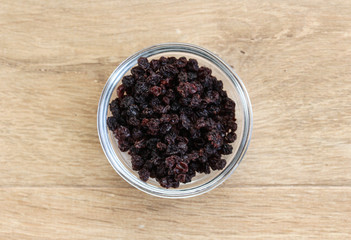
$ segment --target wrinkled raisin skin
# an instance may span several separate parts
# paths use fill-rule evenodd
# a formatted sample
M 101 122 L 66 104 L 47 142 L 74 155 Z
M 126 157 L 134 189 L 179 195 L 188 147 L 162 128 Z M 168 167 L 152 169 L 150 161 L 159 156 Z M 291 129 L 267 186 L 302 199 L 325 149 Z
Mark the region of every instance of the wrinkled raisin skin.
M 122 83 L 117 89 L 117 98 L 110 103 L 111 116 L 107 118 L 107 127 L 111 130 L 118 141 L 118 146 L 122 152 L 128 152 L 131 156 L 131 162 L 133 170 L 137 171 L 141 180 L 146 182 L 150 178 L 155 178 L 163 188 L 178 188 L 180 183 L 189 183 L 198 172 L 208 174 L 213 170 L 223 170 L 226 165 L 226 160 L 221 156 L 233 153 L 233 148 L 230 144 L 236 140 L 237 123 L 235 117 L 235 102 L 229 98 L 223 87 L 223 82 L 212 76 L 212 70 L 198 64 L 197 60 L 192 59 L 169 57 L 163 57 L 149 61 L 147 58 L 142 57 L 138 59 L 138 65 L 131 69 L 131 74 L 123 77 Z

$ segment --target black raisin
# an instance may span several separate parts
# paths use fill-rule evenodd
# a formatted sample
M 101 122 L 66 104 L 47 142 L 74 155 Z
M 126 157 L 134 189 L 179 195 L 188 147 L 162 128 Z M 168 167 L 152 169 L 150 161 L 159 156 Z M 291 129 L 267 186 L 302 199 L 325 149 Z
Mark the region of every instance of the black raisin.
M 138 65 L 144 70 L 145 70 L 149 69 L 150 65 L 147 59 L 148 58 L 142 57 L 141 56 L 138 60 Z
M 131 75 L 123 76 L 122 83 L 117 89 L 117 98 L 110 102 L 110 111 L 113 115 L 107 118 L 107 126 L 114 134 L 118 141 L 118 146 L 122 152 L 128 151 L 131 156 L 132 169 L 138 171 L 141 181 L 147 181 L 150 177 L 156 179 L 163 188 L 176 188 L 181 183 L 189 183 L 198 172 L 208 174 L 212 170 L 223 170 L 227 162 L 220 156 L 233 153 L 233 147 L 229 144 L 236 140 L 237 123 L 235 117 L 235 102 L 229 98 L 223 87 L 223 82 L 212 76 L 212 70 L 206 67 L 200 67 L 195 59 L 168 57 L 162 57 L 158 60 L 154 59 L 149 62 L 147 58 L 140 57 L 137 65 L 131 69 Z

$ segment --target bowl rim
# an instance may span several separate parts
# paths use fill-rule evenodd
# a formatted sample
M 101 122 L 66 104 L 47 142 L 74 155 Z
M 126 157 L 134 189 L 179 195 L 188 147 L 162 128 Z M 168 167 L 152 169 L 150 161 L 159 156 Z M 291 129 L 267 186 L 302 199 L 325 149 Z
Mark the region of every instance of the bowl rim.
M 246 152 L 250 142 L 252 133 L 253 118 L 252 113 L 252 108 L 249 96 L 245 87 L 242 81 L 233 69 L 218 56 L 206 49 L 196 45 L 185 43 L 161 43 L 141 50 L 132 55 L 119 64 L 108 79 L 102 91 L 99 102 L 97 113 L 97 128 L 100 142 L 103 150 L 109 162 L 116 172 L 127 182 L 136 188 L 151 195 L 164 198 L 184 198 L 197 196 L 207 192 L 215 188 L 225 181 L 234 171 L 238 166 L 242 160 Z M 166 52 L 181 52 L 188 53 L 202 57 L 214 64 L 231 80 L 239 94 L 240 98 L 243 103 L 244 121 L 243 136 L 238 149 L 230 163 L 216 177 L 205 183 L 198 186 L 187 189 L 167 189 L 151 185 L 144 182 L 137 178 L 126 169 L 117 156 L 109 139 L 108 131 L 106 121 L 107 114 L 111 96 L 116 86 L 122 78 L 136 63 L 139 56 L 147 57 Z

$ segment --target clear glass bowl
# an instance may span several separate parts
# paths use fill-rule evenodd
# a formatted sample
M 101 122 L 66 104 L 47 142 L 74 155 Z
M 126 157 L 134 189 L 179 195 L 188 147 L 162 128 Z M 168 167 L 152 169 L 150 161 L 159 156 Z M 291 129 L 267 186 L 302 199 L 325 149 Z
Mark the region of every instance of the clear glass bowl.
M 107 158 L 114 169 L 122 178 L 135 187 L 149 194 L 160 197 L 169 198 L 185 198 L 199 195 L 213 189 L 219 185 L 232 174 L 241 161 L 248 147 L 251 135 L 252 127 L 252 110 L 250 100 L 247 92 L 242 82 L 232 68 L 221 59 L 209 51 L 201 47 L 189 44 L 177 43 L 168 43 L 152 46 L 140 51 L 131 56 L 121 63 L 114 71 L 109 78 L 102 92 L 99 103 L 97 115 L 97 124 L 98 132 L 101 144 Z M 223 81 L 224 88 L 227 92 L 228 96 L 234 100 L 236 104 L 236 116 L 238 127 L 236 132 L 237 136 L 237 140 L 232 144 L 234 152 L 230 155 L 223 155 L 227 162 L 226 167 L 220 171 L 213 171 L 209 174 L 197 174 L 190 183 L 182 184 L 176 189 L 166 189 L 161 187 L 157 181 L 151 178 L 146 183 L 140 180 L 136 171 L 132 170 L 130 156 L 125 152 L 119 150 L 117 141 L 114 137 L 112 132 L 108 130 L 106 122 L 108 116 L 112 115 L 109 110 L 109 103 L 116 98 L 116 88 L 121 84 L 121 80 L 123 76 L 130 73 L 130 69 L 136 65 L 139 57 L 146 57 L 150 60 L 157 59 L 162 56 L 168 57 L 170 56 L 179 57 L 184 56 L 188 59 L 193 58 L 199 62 L 199 66 L 205 66 L 212 69 L 212 75 Z

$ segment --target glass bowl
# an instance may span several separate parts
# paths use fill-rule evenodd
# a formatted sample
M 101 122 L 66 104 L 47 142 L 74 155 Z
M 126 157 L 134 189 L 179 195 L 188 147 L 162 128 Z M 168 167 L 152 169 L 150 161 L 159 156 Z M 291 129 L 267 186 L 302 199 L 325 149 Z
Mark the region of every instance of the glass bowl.
M 149 47 L 134 54 L 121 63 L 114 71 L 109 78 L 102 92 L 99 103 L 97 115 L 97 127 L 100 140 L 104 153 L 112 166 L 119 175 L 130 184 L 142 191 L 155 196 L 167 198 L 183 198 L 195 196 L 205 193 L 219 185 L 232 174 L 241 161 L 248 147 L 251 135 L 252 127 L 252 110 L 250 100 L 247 92 L 242 82 L 232 68 L 216 55 L 201 47 L 189 44 L 177 43 L 166 43 Z M 145 57 L 149 59 L 157 59 L 162 56 L 168 57 L 173 56 L 178 58 L 184 55 L 187 59 L 192 58 L 197 60 L 200 66 L 205 66 L 212 69 L 212 75 L 223 81 L 224 88 L 227 92 L 228 96 L 234 100 L 236 104 L 237 133 L 237 140 L 232 144 L 233 148 L 233 153 L 229 155 L 223 155 L 222 158 L 226 159 L 227 163 L 226 167 L 220 171 L 213 171 L 209 174 L 197 174 L 190 183 L 182 184 L 176 189 L 171 188 L 167 189 L 160 186 L 156 180 L 151 178 L 146 182 L 140 180 L 136 171 L 132 170 L 131 159 L 128 153 L 119 151 L 118 144 L 112 132 L 108 130 L 106 122 L 108 116 L 112 115 L 109 109 L 109 103 L 117 97 L 116 90 L 121 83 L 123 76 L 130 73 L 130 69 L 136 65 L 139 57 Z

